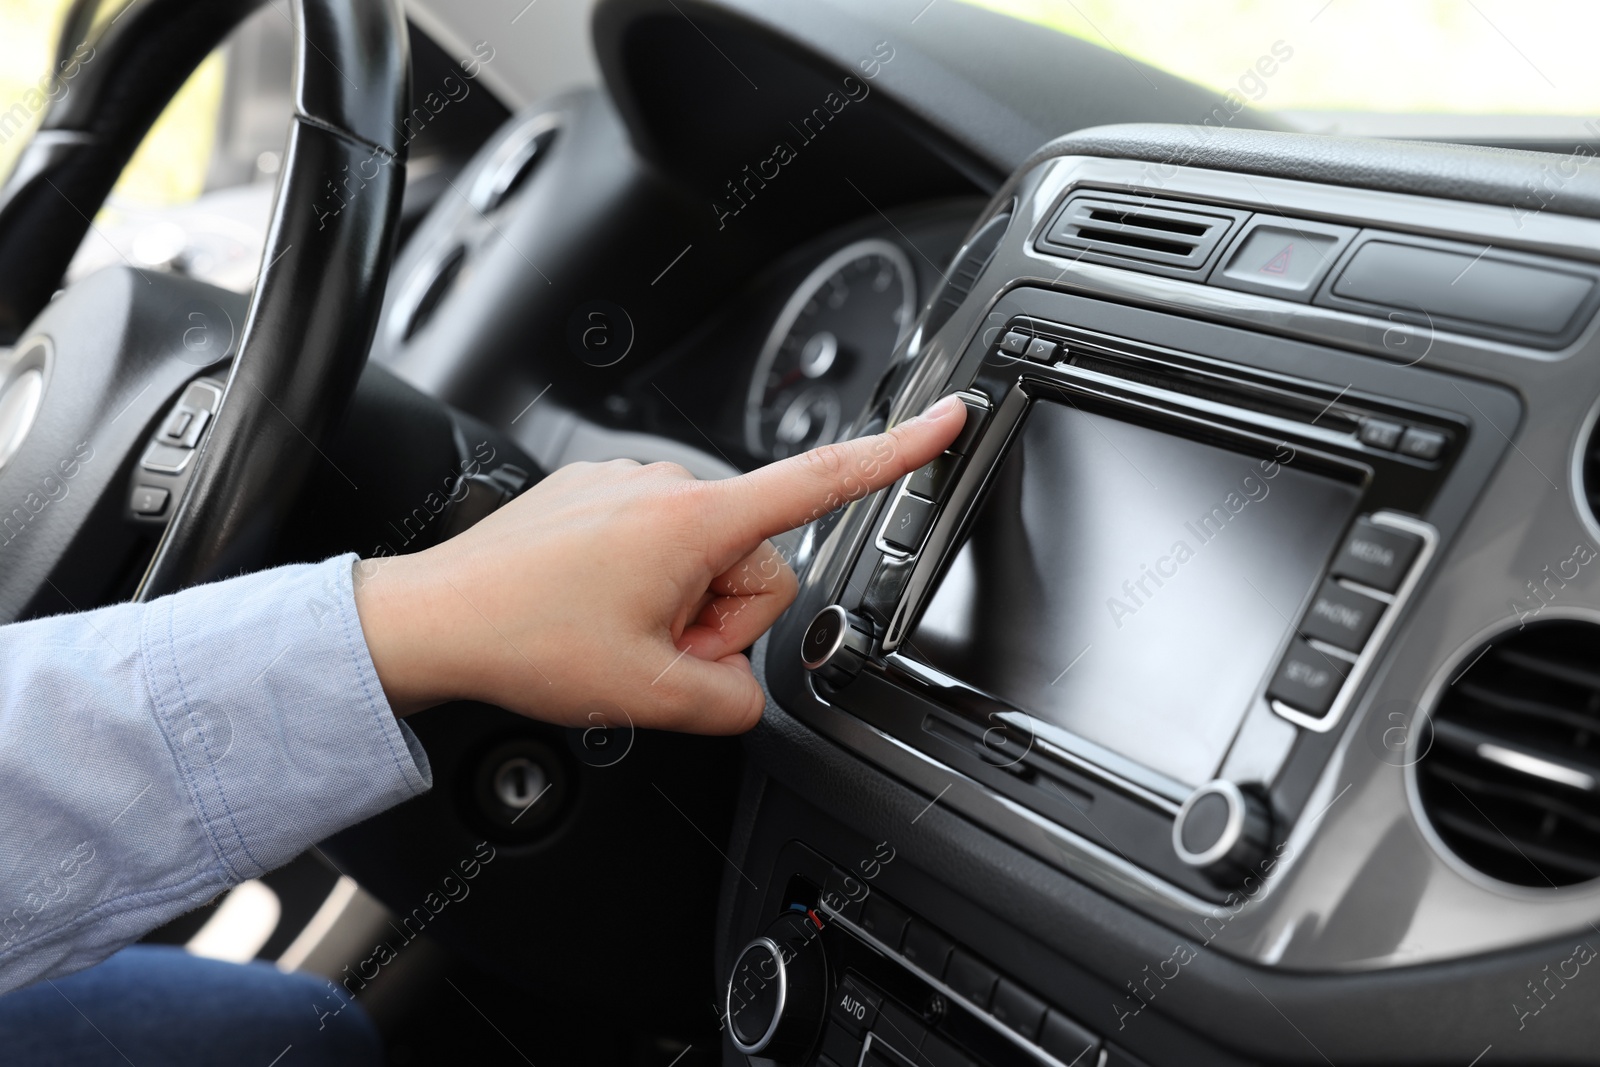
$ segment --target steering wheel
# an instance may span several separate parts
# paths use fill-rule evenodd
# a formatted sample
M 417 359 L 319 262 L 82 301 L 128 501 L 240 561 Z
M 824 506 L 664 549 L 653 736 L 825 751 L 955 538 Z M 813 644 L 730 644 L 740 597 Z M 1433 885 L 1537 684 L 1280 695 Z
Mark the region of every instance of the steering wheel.
M 103 8 L 96 0 L 76 0 L 66 14 L 42 123 L 0 194 L 0 341 L 13 347 L 0 365 L 0 622 L 66 603 L 83 569 L 107 575 L 128 560 L 103 558 L 126 550 L 118 536 L 133 471 L 155 432 L 155 421 L 204 369 L 233 358 L 209 432 L 186 462 L 193 469 L 136 592 L 142 600 L 249 567 L 286 522 L 303 483 L 350 399 L 376 328 L 396 234 L 403 186 L 410 57 L 400 0 L 291 0 L 297 43 L 293 112 L 259 276 L 246 311 L 236 295 L 175 276 L 113 265 L 57 293 L 64 272 L 127 161 L 159 114 L 202 59 L 264 0 L 126 0 Z

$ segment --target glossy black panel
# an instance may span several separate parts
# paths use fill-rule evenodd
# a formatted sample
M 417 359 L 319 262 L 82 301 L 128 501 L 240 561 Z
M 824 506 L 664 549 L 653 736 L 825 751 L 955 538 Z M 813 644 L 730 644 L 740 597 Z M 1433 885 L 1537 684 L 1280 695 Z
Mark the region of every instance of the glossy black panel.
M 1036 717 L 1041 737 L 1067 731 L 1192 787 L 1213 777 L 1233 735 L 1356 504 L 1358 489 L 1324 477 L 1057 403 L 1038 402 L 1001 468 L 972 528 L 903 651 Z

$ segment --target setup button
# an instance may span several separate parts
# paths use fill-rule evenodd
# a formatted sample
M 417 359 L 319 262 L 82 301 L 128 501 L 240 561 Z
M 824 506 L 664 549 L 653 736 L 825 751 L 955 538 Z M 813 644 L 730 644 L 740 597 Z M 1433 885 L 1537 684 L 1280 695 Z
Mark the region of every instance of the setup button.
M 1296 639 L 1291 645 L 1267 690 L 1267 696 L 1314 717 L 1325 716 L 1330 709 L 1349 668 L 1348 664 L 1334 656 L 1320 652 L 1302 640 Z

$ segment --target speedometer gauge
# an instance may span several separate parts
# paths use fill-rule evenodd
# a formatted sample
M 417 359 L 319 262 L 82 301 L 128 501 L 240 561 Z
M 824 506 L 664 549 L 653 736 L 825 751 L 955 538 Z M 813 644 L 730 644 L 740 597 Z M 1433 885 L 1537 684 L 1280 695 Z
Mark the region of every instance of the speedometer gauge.
M 905 253 L 889 241 L 875 238 L 855 242 L 830 255 L 805 278 L 780 312 L 761 351 L 750 385 L 746 413 L 746 445 L 755 456 L 780 459 L 831 441 L 868 400 L 893 351 L 913 321 L 916 305 L 915 279 Z

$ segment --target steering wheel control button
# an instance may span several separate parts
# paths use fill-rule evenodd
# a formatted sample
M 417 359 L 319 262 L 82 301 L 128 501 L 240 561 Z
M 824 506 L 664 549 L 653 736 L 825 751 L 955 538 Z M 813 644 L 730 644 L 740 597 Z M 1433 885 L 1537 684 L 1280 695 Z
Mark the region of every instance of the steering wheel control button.
M 1073 1067 L 1090 1067 L 1097 1063 L 1097 1053 L 1100 1043 L 1099 1038 L 1076 1022 L 1051 1009 L 1046 1016 L 1039 1039 L 1040 1046 L 1060 1063 Z
M 1374 418 L 1366 418 L 1361 421 L 1358 432 L 1358 438 L 1362 443 L 1371 447 L 1392 451 L 1396 449 L 1405 430 L 1403 425 L 1391 421 Z
M 813 619 L 802 638 L 802 665 L 835 686 L 842 686 L 854 678 L 865 664 L 872 651 L 873 633 L 871 623 L 837 605 L 832 605 L 821 610 Z
M 1422 544 L 1417 535 L 1389 527 L 1380 526 L 1365 518 L 1358 520 L 1334 562 L 1332 572 L 1336 577 L 1342 577 L 1383 592 L 1394 592 L 1399 586 Z
M 1364 646 L 1387 605 L 1375 599 L 1345 588 L 1332 580 L 1325 580 L 1300 624 L 1300 632 L 1304 635 L 1352 652 L 1359 652 Z
M 182 443 L 185 434 L 195 419 L 195 411 L 179 408 L 170 415 L 163 427 L 160 434 L 161 438 L 173 443 Z
M 1030 342 L 1024 354 L 1027 359 L 1031 361 L 1046 364 L 1055 362 L 1058 356 L 1059 346 L 1056 342 L 1043 338 L 1034 338 Z
M 947 450 L 962 456 L 968 453 L 972 444 L 981 433 L 989 414 L 989 402 L 978 394 L 963 392 L 956 394 L 967 408 L 966 421 L 955 442 Z
M 988 1010 L 998 975 L 991 967 L 960 949 L 955 949 L 950 958 L 945 979 L 946 984 L 957 994 L 980 1010 Z
M 1180 808 L 1173 825 L 1172 840 L 1174 851 L 1182 862 L 1199 869 L 1219 885 L 1233 883 L 1254 868 L 1266 854 L 1271 831 L 1270 817 L 1264 802 L 1226 779 L 1216 779 L 1196 789 Z
M 1280 701 L 1310 716 L 1321 717 L 1328 713 L 1349 669 L 1349 664 L 1336 656 L 1322 652 L 1297 638 L 1291 645 L 1268 687 L 1267 694 L 1269 699 Z
M 1399 444 L 1398 451 L 1403 455 L 1422 460 L 1435 460 L 1442 454 L 1446 441 L 1445 434 L 1435 430 L 1413 427 L 1406 430 Z
M 147 447 L 140 461 L 140 466 L 147 471 L 163 474 L 178 474 L 185 470 L 195 454 L 193 449 L 180 446 L 165 444 L 159 441 L 152 441 Z
M 166 509 L 170 494 L 167 489 L 143 485 L 135 486 L 130 501 L 130 508 L 135 514 L 150 517 L 159 517 Z
M 907 491 L 935 503 L 942 503 L 953 483 L 955 471 L 961 460 L 958 454 L 946 452 L 913 472 L 908 481 Z
M 834 1020 L 857 1037 L 862 1037 L 868 1032 L 876 1020 L 882 998 L 853 977 L 847 976 L 833 994 L 830 1012 Z
M 827 965 L 819 932 L 808 916 L 783 915 L 741 950 L 730 972 L 724 1012 L 731 1040 L 740 1052 L 782 1063 L 800 1062 L 816 1043 L 828 1010 Z
M 1029 335 L 1017 330 L 1011 330 L 1006 333 L 999 342 L 998 347 L 1001 351 L 1014 356 L 1022 356 L 1027 352 L 1030 343 L 1033 339 Z
M 1046 1009 L 1044 1002 L 1027 990 L 1002 976 L 998 981 L 992 998 L 991 1013 L 994 1018 L 1027 1040 L 1036 1040 Z
M 908 924 L 901 949 L 902 955 L 910 962 L 936 979 L 943 979 L 946 964 L 953 950 L 951 942 L 940 932 L 919 921 L 913 920 Z

